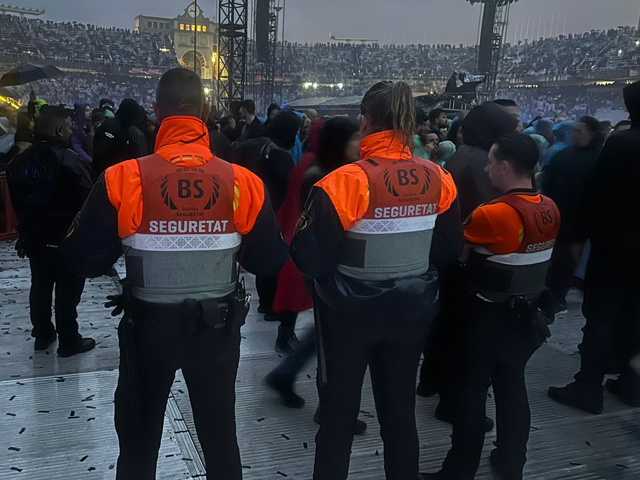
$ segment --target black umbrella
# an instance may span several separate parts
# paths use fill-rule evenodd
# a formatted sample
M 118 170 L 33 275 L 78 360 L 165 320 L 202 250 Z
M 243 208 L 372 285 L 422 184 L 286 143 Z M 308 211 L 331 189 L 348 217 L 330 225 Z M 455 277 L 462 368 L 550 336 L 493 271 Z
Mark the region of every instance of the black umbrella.
M 51 78 L 63 74 L 63 72 L 54 66 L 50 65 L 43 66 L 43 65 L 24 64 L 3 75 L 0 81 L 0 87 L 2 87 L 27 84 L 42 79 Z

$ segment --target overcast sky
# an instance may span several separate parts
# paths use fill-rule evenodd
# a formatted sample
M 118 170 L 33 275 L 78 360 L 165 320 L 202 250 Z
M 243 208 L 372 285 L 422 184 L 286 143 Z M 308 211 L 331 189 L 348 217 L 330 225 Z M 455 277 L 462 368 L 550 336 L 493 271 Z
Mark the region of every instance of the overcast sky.
M 453 43 L 476 44 L 480 5 L 470 6 L 467 0 L 286 0 L 286 40 L 307 42 L 327 41 L 330 31 L 339 36 L 376 38 L 382 43 Z M 508 40 L 525 38 L 529 31 L 529 38 L 565 32 L 578 32 L 627 25 L 637 26 L 640 15 L 640 0 L 521 0 L 512 6 Z M 100 25 L 133 28 L 135 16 L 140 14 L 173 17 L 178 16 L 191 1 L 187 0 L 14 0 L 9 3 L 32 7 L 43 7 L 46 11 L 45 18 L 57 21 L 75 21 Z M 199 0 L 206 16 L 213 18 L 217 15 L 217 2 L 213 0 Z

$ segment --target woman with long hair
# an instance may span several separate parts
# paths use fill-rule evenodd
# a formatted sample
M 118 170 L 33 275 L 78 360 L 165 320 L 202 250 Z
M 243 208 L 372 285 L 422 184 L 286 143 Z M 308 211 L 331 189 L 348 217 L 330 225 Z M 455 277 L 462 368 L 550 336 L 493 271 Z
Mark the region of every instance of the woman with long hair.
M 413 156 L 410 148 L 415 126 L 413 95 L 407 83 L 380 82 L 372 87 L 361 101 L 360 160 L 337 169 L 315 184 L 297 225 L 291 245 L 291 255 L 301 273 L 313 279 L 314 303 L 324 349 L 319 355 L 320 430 L 317 435 L 314 480 L 343 480 L 347 478 L 354 430 L 360 406 L 361 391 L 366 369 L 370 370 L 384 450 L 386 479 L 418 479 L 419 444 L 415 421 L 415 387 L 416 373 L 431 321 L 438 308 L 438 268 L 456 261 L 463 244 L 456 188 L 449 174 L 434 163 Z

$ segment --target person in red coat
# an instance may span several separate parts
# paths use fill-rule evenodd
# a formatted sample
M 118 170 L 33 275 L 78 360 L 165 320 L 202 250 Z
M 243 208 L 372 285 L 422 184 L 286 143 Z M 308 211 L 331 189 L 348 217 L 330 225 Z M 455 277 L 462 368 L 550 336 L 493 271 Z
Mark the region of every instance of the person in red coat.
M 359 160 L 359 125 L 348 117 L 333 117 L 323 122 L 319 121 L 312 125 L 310 143 L 311 151 L 304 156 L 290 174 L 288 192 L 278 214 L 278 221 L 286 241 L 290 243 L 297 223 L 312 186 L 340 166 Z M 294 392 L 294 385 L 296 376 L 316 351 L 315 329 L 312 329 L 300 342 L 297 349 L 267 376 L 265 380 L 268 385 L 279 393 L 283 404 L 291 408 L 302 408 L 306 401 Z M 279 314 L 285 312 L 294 316 L 313 307 L 313 301 L 308 292 L 304 278 L 291 260 L 280 270 L 274 305 L 274 312 Z

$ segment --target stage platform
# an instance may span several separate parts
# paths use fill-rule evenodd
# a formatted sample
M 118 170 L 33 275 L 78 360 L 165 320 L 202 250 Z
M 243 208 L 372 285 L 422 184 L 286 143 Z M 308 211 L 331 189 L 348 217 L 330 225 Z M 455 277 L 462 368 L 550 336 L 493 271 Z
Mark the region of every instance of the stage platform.
M 54 344 L 47 352 L 34 353 L 28 314 L 29 263 L 16 257 L 11 243 L 1 243 L 0 248 L 0 440 L 0 480 L 114 479 L 118 448 L 113 422 L 113 394 L 116 386 L 118 358 L 116 321 L 103 306 L 106 295 L 116 292 L 116 278 L 107 276 L 88 281 L 79 310 L 80 332 L 97 340 L 97 348 L 89 353 L 65 359 L 57 357 Z M 558 316 L 550 343 L 542 347 L 532 359 L 527 374 L 533 419 L 526 479 L 640 480 L 640 409 L 630 409 L 607 393 L 604 413 L 596 417 L 555 403 L 546 396 L 547 386 L 568 384 L 580 364 L 577 349 L 584 319 L 580 313 L 580 295 L 575 291 L 571 294 L 569 314 Z M 282 359 L 273 349 L 278 325 L 264 321 L 256 311 L 257 304 L 252 277 L 246 276 L 253 294 L 252 309 L 243 331 L 242 354 L 237 382 L 237 425 L 245 480 L 271 479 L 310 480 L 317 427 L 311 419 L 317 405 L 314 364 L 307 366 L 296 388 L 308 402 L 302 410 L 290 410 L 279 404 L 277 396 L 263 384 L 264 375 Z M 205 479 L 205 474 L 183 378 L 178 374 L 168 402 L 157 479 Z M 370 425 L 366 433 L 354 440 L 350 479 L 384 480 L 383 453 L 369 379 L 366 379 L 360 417 Z M 438 397 L 417 400 L 417 414 L 420 439 L 422 471 L 437 471 L 449 446 L 451 427 L 432 418 Z M 487 435 L 483 460 L 476 479 L 492 479 L 487 461 L 496 432 Z M 298 336 L 312 326 L 312 314 L 307 312 L 300 317 Z M 488 414 L 495 418 L 493 398 L 489 398 Z

